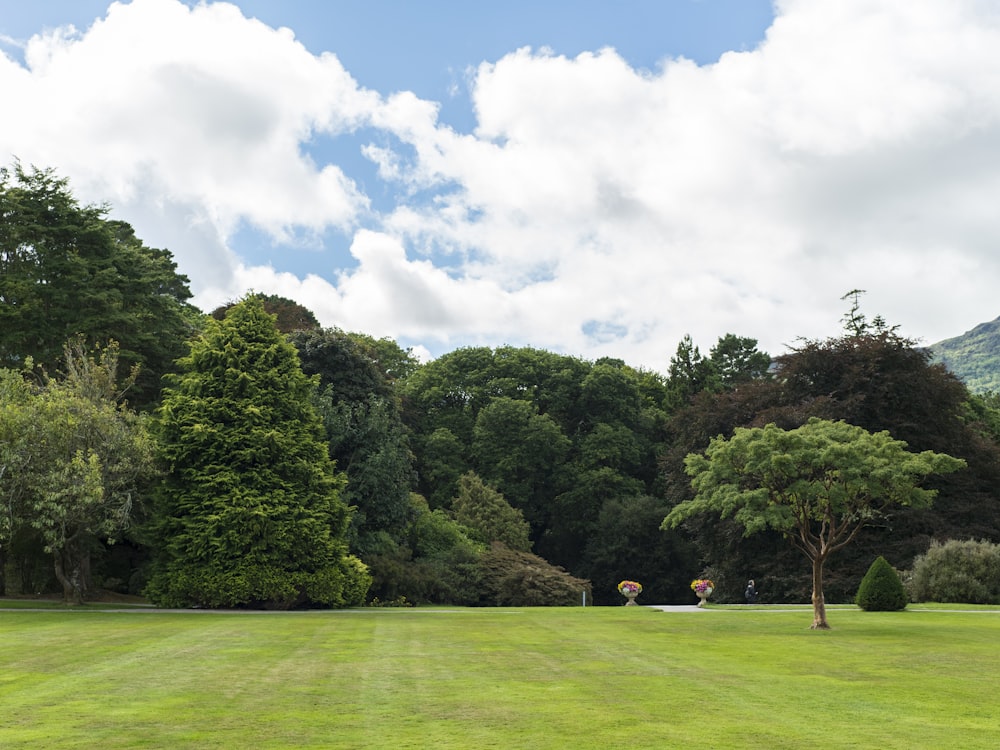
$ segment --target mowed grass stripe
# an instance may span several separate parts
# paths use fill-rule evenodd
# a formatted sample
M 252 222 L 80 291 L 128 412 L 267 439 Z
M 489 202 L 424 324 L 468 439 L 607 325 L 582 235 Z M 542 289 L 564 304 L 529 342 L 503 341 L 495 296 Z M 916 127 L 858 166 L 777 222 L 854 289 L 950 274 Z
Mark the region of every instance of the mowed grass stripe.
M 649 609 L 616 607 L 579 609 L 381 610 L 271 614 L 0 612 L 0 702 L 0 747 L 74 747 L 578 748 L 655 747 L 994 748 L 1000 723 L 994 700 L 1000 689 L 999 617 L 940 611 L 891 613 L 831 612 L 832 632 L 809 632 L 810 613 L 765 611 L 665 613 Z

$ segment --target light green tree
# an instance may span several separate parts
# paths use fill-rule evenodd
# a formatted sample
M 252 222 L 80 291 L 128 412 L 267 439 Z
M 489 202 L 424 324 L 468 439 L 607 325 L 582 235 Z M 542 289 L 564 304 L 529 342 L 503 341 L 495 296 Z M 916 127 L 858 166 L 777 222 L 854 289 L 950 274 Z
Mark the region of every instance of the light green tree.
M 512 550 L 530 552 L 529 527 L 522 514 L 518 509 L 512 507 L 500 493 L 486 484 L 473 472 L 468 472 L 459 479 L 458 495 L 452 500 L 452 512 L 457 522 L 470 529 L 476 538 L 488 544 L 497 540 Z
M 88 592 L 91 554 L 99 542 L 113 542 L 130 525 L 142 488 L 154 473 L 153 448 L 143 417 L 128 409 L 121 397 L 135 378 L 134 370 L 122 386 L 117 380 L 118 348 L 113 342 L 94 356 L 87 354 L 78 340 L 64 349 L 66 376 L 60 380 L 44 378 L 41 384 L 33 386 L 23 380 L 21 374 L 6 371 L 0 379 L 0 492 L 4 505 L 4 519 L 0 527 L 5 542 L 16 529 L 34 528 L 47 552 L 53 556 L 54 570 L 67 603 L 80 604 Z
M 367 569 L 348 553 L 345 538 L 349 511 L 342 498 L 343 476 L 335 473 L 320 420 L 311 400 L 318 381 L 303 374 L 296 350 L 279 331 L 259 298 L 249 297 L 230 309 L 222 322 L 210 321 L 204 334 L 192 343 L 190 355 L 178 361 L 182 372 L 171 380 L 157 415 L 160 452 L 169 469 L 159 497 L 153 536 L 156 540 L 156 565 L 147 592 L 155 603 L 170 606 L 240 606 L 284 608 L 314 604 L 341 606 L 361 603 L 371 581 Z
M 892 438 L 888 432 L 872 433 L 852 425 L 813 418 L 797 429 L 785 431 L 772 424 L 762 428 L 737 428 L 731 438 L 713 438 L 704 454 L 689 453 L 684 464 L 697 495 L 692 500 L 680 503 L 664 519 L 663 528 L 674 528 L 695 514 L 713 513 L 732 518 L 743 527 L 745 537 L 768 528 L 778 530 L 811 561 L 812 569 L 813 629 L 828 629 L 823 588 L 824 566 L 832 554 L 851 543 L 863 527 L 884 518 L 894 506 L 929 507 L 936 492 L 917 486 L 928 475 L 952 472 L 966 466 L 962 460 L 929 451 L 909 453 L 904 442 Z

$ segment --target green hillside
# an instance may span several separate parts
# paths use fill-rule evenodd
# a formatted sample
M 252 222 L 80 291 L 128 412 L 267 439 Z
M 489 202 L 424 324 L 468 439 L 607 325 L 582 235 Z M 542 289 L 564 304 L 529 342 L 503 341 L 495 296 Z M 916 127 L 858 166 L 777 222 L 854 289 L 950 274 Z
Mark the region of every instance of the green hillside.
M 989 391 L 1000 392 L 1000 317 L 990 322 L 983 323 L 962 335 L 933 344 L 930 348 L 935 362 L 943 362 L 951 371 L 965 382 L 971 391 L 979 393 Z

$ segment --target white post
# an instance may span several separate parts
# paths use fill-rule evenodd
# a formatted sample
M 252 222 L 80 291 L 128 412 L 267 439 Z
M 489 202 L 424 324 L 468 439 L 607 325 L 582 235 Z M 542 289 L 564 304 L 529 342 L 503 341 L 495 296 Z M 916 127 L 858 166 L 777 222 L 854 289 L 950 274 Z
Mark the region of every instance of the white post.
M 586 608 L 586 592 L 585 589 L 582 593 L 582 606 Z

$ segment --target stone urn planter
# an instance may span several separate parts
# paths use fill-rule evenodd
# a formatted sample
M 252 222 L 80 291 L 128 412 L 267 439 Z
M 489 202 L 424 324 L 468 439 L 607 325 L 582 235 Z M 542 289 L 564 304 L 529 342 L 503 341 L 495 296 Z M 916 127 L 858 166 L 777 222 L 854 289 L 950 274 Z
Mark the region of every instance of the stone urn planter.
M 709 579 L 697 579 L 692 581 L 690 587 L 699 599 L 698 607 L 704 607 L 707 600 L 711 595 L 714 590 L 714 582 Z
M 638 582 L 626 580 L 622 580 L 617 587 L 618 591 L 627 599 L 626 606 L 636 606 L 635 598 L 642 592 L 642 586 Z

